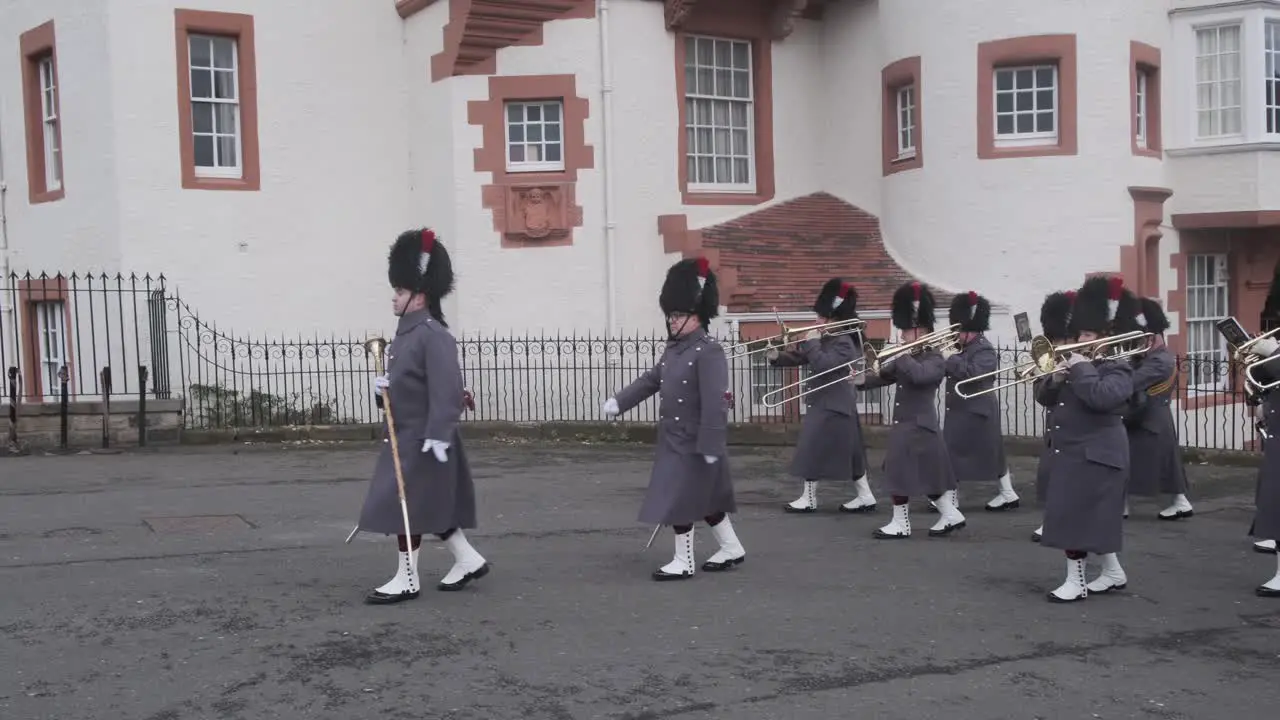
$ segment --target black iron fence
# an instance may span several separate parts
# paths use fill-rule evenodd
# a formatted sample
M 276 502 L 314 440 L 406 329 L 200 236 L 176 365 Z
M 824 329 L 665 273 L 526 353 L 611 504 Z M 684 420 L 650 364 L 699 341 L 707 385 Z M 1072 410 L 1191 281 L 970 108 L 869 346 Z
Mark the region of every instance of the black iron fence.
M 237 335 L 199 317 L 159 276 L 75 275 L 10 276 L 0 288 L 0 365 L 6 369 L 4 402 L 11 411 L 22 403 L 58 403 L 64 384 L 71 401 L 108 399 L 114 396 L 184 400 L 184 424 L 190 428 L 215 428 L 368 423 L 380 420 L 373 387 L 374 363 L 361 337 L 274 337 Z M 459 361 L 475 403 L 463 421 L 545 422 L 602 420 L 602 403 L 657 362 L 666 346 L 663 337 L 609 337 L 585 334 L 553 337 L 460 336 Z M 1179 359 L 1179 391 L 1174 413 L 1183 446 L 1247 450 L 1256 434 L 1229 364 L 1218 359 Z M 793 400 L 801 370 L 774 368 L 758 355 L 730 359 L 733 423 L 799 422 L 803 403 Z M 1029 386 L 1022 385 L 998 392 L 1005 434 L 1034 437 L 1043 434 L 1043 411 L 1033 400 Z M 861 393 L 863 423 L 876 424 L 891 421 L 893 387 Z M 654 423 L 656 397 L 617 420 L 626 423 Z M 1006 347 L 1000 351 L 1003 366 L 1029 362 L 1027 350 Z M 1205 385 L 1186 389 L 1188 377 Z

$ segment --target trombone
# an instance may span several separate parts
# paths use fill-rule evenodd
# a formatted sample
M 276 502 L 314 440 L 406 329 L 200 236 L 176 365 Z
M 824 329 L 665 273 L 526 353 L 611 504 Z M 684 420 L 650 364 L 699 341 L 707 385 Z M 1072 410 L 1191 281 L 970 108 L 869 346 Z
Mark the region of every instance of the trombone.
M 1280 379 L 1269 382 L 1260 382 L 1254 374 L 1257 368 L 1261 367 L 1278 359 L 1280 355 L 1275 355 L 1268 357 L 1262 357 L 1250 350 L 1255 344 L 1262 339 L 1270 338 L 1280 332 L 1280 327 L 1266 333 L 1260 334 L 1233 348 L 1233 359 L 1244 365 L 1245 382 L 1259 392 L 1270 390 L 1280 386 Z
M 1055 371 L 1060 358 L 1072 353 L 1082 354 L 1092 360 L 1116 360 L 1147 352 L 1148 346 L 1135 344 L 1151 337 L 1151 332 L 1134 331 L 1090 341 L 1065 344 L 1056 346 L 1043 334 L 1032 339 L 1030 351 L 1032 359 L 1009 368 L 1002 368 L 957 382 L 954 387 L 956 394 L 963 399 L 973 398 L 1036 380 Z M 972 384 L 990 380 L 1011 371 L 1015 379 L 972 392 L 966 392 L 964 388 Z M 1135 345 L 1123 347 L 1131 343 Z
M 874 375 L 879 375 L 884 367 L 889 363 L 905 354 L 912 354 L 930 348 L 943 349 L 947 346 L 955 346 L 958 340 L 960 324 L 953 324 L 948 327 L 922 336 L 911 342 L 887 346 L 877 351 L 869 345 L 864 345 L 864 371 Z
M 852 361 L 836 366 L 776 389 L 764 394 L 761 398 L 761 404 L 768 408 L 775 408 L 814 393 L 842 382 L 848 382 L 854 377 L 866 371 L 865 355 Z M 842 372 L 837 378 L 819 386 L 806 389 L 792 397 L 787 397 L 776 400 L 768 400 L 773 395 L 783 395 L 789 391 L 810 382 L 815 378 L 828 374 Z M 863 364 L 862 369 L 854 370 L 854 365 Z
M 796 328 L 788 327 L 779 319 L 778 323 L 783 332 L 773 336 L 738 343 L 726 349 L 727 357 L 731 359 L 748 356 L 773 349 L 780 349 L 812 331 L 817 331 L 825 336 L 830 336 L 861 333 L 865 330 L 866 322 L 857 318 L 845 319 Z

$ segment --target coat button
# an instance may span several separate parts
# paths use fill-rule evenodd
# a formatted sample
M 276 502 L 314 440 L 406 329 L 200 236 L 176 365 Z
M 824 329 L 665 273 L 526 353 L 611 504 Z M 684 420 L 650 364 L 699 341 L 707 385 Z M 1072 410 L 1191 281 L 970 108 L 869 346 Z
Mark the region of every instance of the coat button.
M 674 420 L 678 421 L 681 419 L 678 416 L 674 418 Z
M 678 398 L 677 401 L 679 403 L 683 403 L 683 399 L 682 398 Z
M 682 380 L 682 384 L 686 384 L 689 382 L 686 380 Z
M 1060 450 L 1056 449 L 1054 450 L 1055 454 L 1061 453 L 1060 452 Z

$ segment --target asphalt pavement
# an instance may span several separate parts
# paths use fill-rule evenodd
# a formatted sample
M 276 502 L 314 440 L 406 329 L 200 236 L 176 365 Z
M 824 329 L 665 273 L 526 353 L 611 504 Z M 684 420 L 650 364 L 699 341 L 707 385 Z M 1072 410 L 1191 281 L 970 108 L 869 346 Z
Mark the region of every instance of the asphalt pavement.
M 741 508 L 734 522 L 749 555 L 739 569 L 659 584 L 649 574 L 672 557 L 670 530 L 645 551 L 651 529 L 634 521 L 650 470 L 648 446 L 489 444 L 471 446 L 483 526 L 469 535 L 494 570 L 461 593 L 436 593 L 433 585 L 450 567 L 448 552 L 436 542 L 422 550 L 423 596 L 385 608 L 362 604 L 364 593 L 388 579 L 397 567 L 394 540 L 363 535 L 346 545 L 378 447 L 221 447 L 118 454 L 0 458 L 0 719 L 19 720 L 341 719 L 708 720 L 875 718 L 879 720 L 990 720 L 1257 717 L 1280 701 L 1280 601 L 1255 598 L 1254 587 L 1276 573 L 1276 557 L 1253 553 L 1248 538 L 1254 471 L 1246 468 L 1190 466 L 1197 515 L 1183 522 L 1158 522 L 1154 503 L 1136 502 L 1125 532 L 1128 591 L 1069 605 L 1049 604 L 1044 595 L 1064 578 L 1064 557 L 1029 540 L 1039 521 L 1033 486 L 1035 459 L 1013 458 L 1024 507 L 1006 514 L 982 512 L 993 485 L 961 490 L 968 527 L 949 539 L 926 537 L 936 516 L 913 512 L 916 536 L 906 541 L 874 541 L 871 533 L 890 517 L 886 497 L 873 517 L 839 514 L 852 484 L 819 488 L 822 513 L 805 516 L 780 512 L 800 489 L 785 473 L 790 449 L 735 450 L 731 460 Z M 699 562 L 715 550 L 711 535 L 698 527 Z

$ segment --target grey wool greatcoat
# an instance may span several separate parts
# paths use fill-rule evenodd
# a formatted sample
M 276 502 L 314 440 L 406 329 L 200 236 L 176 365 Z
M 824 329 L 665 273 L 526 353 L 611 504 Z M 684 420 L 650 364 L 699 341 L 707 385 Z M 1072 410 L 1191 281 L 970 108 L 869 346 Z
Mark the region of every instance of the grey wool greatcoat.
M 1262 440 L 1263 460 L 1258 472 L 1255 500 L 1255 516 L 1249 534 L 1257 539 L 1270 540 L 1280 539 L 1280 438 L 1276 437 L 1280 430 L 1280 390 L 1266 391 L 1261 406 L 1262 419 L 1268 435 Z M 1264 382 L 1280 378 L 1276 371 L 1280 363 L 1273 362 L 1256 369 L 1257 377 Z
M 1047 499 L 1044 514 L 1042 545 L 1065 550 L 1103 554 L 1121 551 L 1125 489 L 1130 465 L 1128 441 L 1122 418 L 1133 389 L 1131 364 L 1126 361 L 1079 362 L 1067 371 L 1053 410 L 1047 483 Z
M 388 392 L 402 466 L 410 525 L 413 534 L 441 534 L 456 528 L 471 529 L 477 526 L 475 491 L 467 457 L 458 428 L 463 409 L 463 378 L 459 366 L 456 342 L 449 330 L 423 310 L 402 315 L 394 338 L 386 347 L 386 370 L 389 382 Z M 367 532 L 401 535 L 404 531 L 391 445 L 386 441 L 378 459 L 360 517 L 359 528 Z M 446 462 L 437 461 L 433 453 L 421 451 L 426 438 L 449 443 Z
M 670 342 L 658 363 L 615 396 L 620 413 L 625 413 L 656 393 L 659 397 L 659 414 L 654 462 L 648 488 L 638 519 L 645 524 L 690 525 L 711 515 L 736 512 L 734 490 L 728 465 L 727 440 L 729 378 L 727 358 L 721 345 L 702 329 Z M 703 456 L 719 458 L 714 464 L 708 464 Z
M 999 366 L 998 352 L 985 337 L 979 336 L 946 360 L 946 415 L 943 433 L 957 480 L 962 482 L 989 481 L 999 479 L 1007 470 L 1001 425 L 1001 414 L 998 395 L 993 393 L 967 399 L 960 397 L 955 391 L 956 384 L 964 380 L 997 370 Z M 966 385 L 966 392 L 992 388 L 997 378 L 993 377 L 983 381 Z
M 772 362 L 775 366 L 786 367 L 808 365 L 811 372 L 804 389 L 822 388 L 804 396 L 803 400 L 807 408 L 796 449 L 790 467 L 790 474 L 806 480 L 846 480 L 860 475 L 852 475 L 855 455 L 861 456 L 860 426 L 856 419 L 856 391 L 849 375 L 849 364 L 860 356 L 852 338 L 846 334 L 802 341 L 795 351 L 782 352 Z
M 1135 411 L 1125 418 L 1130 448 L 1130 471 L 1128 489 L 1129 495 L 1150 496 L 1161 494 L 1184 494 L 1187 490 L 1187 482 L 1176 427 L 1170 406 L 1176 383 L 1172 382 L 1176 369 L 1176 360 L 1167 347 L 1159 347 L 1137 357 L 1132 377 L 1134 392 L 1145 396 L 1138 404 Z
M 957 488 L 955 476 L 941 432 L 936 403 L 937 391 L 945 377 L 945 361 L 940 352 L 930 349 L 915 355 L 901 355 L 882 368 L 880 376 L 867 378 L 863 386 L 868 389 L 896 384 L 892 422 L 883 472 L 882 491 L 894 496 L 938 495 Z
M 1047 503 L 1048 480 L 1052 464 L 1053 450 L 1053 430 L 1055 422 L 1055 412 L 1058 402 L 1058 397 L 1065 379 L 1053 374 L 1046 377 L 1039 378 L 1033 382 L 1033 395 L 1037 403 L 1046 408 L 1044 433 L 1045 445 L 1040 454 L 1037 470 L 1036 481 L 1037 501 L 1042 504 Z

